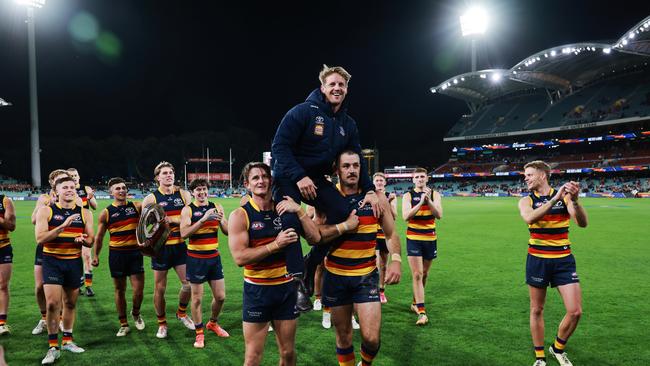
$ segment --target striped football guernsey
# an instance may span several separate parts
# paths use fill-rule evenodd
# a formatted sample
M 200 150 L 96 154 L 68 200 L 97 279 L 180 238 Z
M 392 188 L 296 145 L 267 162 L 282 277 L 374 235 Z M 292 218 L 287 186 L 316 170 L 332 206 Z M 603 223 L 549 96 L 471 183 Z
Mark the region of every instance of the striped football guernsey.
M 570 242 L 568 237 L 570 217 L 565 201 L 558 201 L 539 221 L 528 225 L 530 234 L 528 253 L 534 256 L 544 258 L 559 258 L 571 255 Z M 539 196 L 535 191 L 529 195 L 531 207 L 537 209 L 551 199 L 557 192 L 552 188 L 548 196 Z
M 79 218 L 75 220 L 52 240 L 43 244 L 43 255 L 53 256 L 58 259 L 75 259 L 80 258 L 82 244 L 74 242 L 74 239 L 84 233 L 85 225 L 82 213 L 82 207 L 75 205 L 71 208 L 62 208 L 57 202 L 49 207 L 50 213 L 48 220 L 48 230 L 52 230 L 64 223 L 68 216 L 79 214 Z
M 370 273 L 376 269 L 376 257 L 375 252 L 378 224 L 378 220 L 373 214 L 372 208 L 369 203 L 360 208 L 359 205 L 364 198 L 366 194 L 358 193 L 351 195 L 344 196 L 348 202 L 350 210 L 355 209 L 357 210 L 356 214 L 359 219 L 359 225 L 355 231 L 347 233 L 338 238 L 332 245 L 330 250 L 325 260 L 325 268 L 330 272 L 338 275 L 347 276 L 362 276 Z
M 435 218 L 430 208 L 427 204 L 423 204 L 412 218 L 407 221 L 407 239 L 423 241 L 436 241 L 437 239 Z M 411 207 L 415 207 L 421 201 L 422 192 L 412 189 L 408 191 L 411 204 Z
M 247 218 L 247 225 L 249 237 L 249 247 L 257 247 L 269 244 L 275 240 L 278 234 L 282 229 L 281 219 L 275 210 L 261 211 L 251 198 L 248 202 L 238 209 L 244 210 Z M 244 280 L 249 283 L 259 285 L 277 285 L 286 283 L 292 281 L 292 278 L 288 276 L 285 259 L 285 254 L 283 250 L 269 255 L 257 263 L 246 265 L 244 268 Z
M 11 244 L 8 230 L 1 228 L 0 229 L 0 248 L 3 248 L 8 246 Z M 6 196 L 4 195 L 0 195 L 0 218 L 4 218 L 5 216 L 5 208 L 6 202 L 5 204 Z
M 220 222 L 216 220 L 206 220 L 196 232 L 190 235 L 187 250 L 187 255 L 196 258 L 213 258 L 219 256 L 218 247 L 219 246 L 218 235 Z M 206 211 L 210 209 L 216 208 L 215 204 L 211 202 L 203 206 L 198 206 L 195 201 L 189 204 L 191 211 L 191 224 L 193 225 L 198 221 L 202 219 Z
M 133 202 L 129 201 L 126 204 L 117 206 L 113 203 L 106 208 L 107 214 L 107 227 L 110 235 L 109 246 L 109 250 L 126 251 L 139 249 L 137 242 L 136 229 L 139 219 L 140 214 Z
M 180 189 L 175 189 L 173 193 L 169 194 L 164 194 L 159 188 L 153 192 L 155 200 L 155 202 L 161 206 L 165 212 L 167 217 L 171 219 L 175 218 L 177 222 L 180 222 L 180 217 L 182 209 L 184 208 L 186 204 L 182 195 Z M 175 245 L 183 243 L 185 242 L 181 237 L 180 232 L 180 225 L 176 223 L 170 223 L 170 232 L 165 245 Z

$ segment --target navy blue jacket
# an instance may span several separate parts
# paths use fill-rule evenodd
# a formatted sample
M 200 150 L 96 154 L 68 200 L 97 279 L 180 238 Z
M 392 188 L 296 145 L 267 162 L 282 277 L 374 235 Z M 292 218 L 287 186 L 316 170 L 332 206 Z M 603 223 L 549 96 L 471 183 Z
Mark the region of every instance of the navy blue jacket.
M 273 174 L 275 179 L 289 179 L 295 183 L 306 176 L 319 177 L 332 174 L 332 167 L 338 154 L 345 150 L 352 150 L 358 153 L 361 157 L 360 187 L 365 191 L 375 189 L 368 175 L 365 160 L 362 155 L 358 130 L 355 121 L 347 114 L 345 109 L 341 107 L 336 114 L 319 89 L 314 89 L 303 103 L 299 104 L 288 111 L 282 120 L 277 130 L 272 143 Z

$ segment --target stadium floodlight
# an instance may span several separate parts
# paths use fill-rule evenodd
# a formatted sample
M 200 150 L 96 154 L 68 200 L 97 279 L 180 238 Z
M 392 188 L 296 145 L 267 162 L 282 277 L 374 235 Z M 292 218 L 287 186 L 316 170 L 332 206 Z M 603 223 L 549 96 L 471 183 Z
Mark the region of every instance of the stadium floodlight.
M 476 55 L 476 36 L 483 35 L 487 29 L 488 19 L 486 11 L 480 7 L 472 7 L 466 11 L 463 15 L 460 16 L 461 29 L 463 37 L 471 36 L 471 52 L 472 72 L 476 71 L 477 56 Z
M 9 102 L 8 102 L 5 100 L 1 98 L 0 99 L 0 107 L 12 106 L 11 105 L 13 104 Z
M 500 73 L 494 73 L 491 78 L 493 82 L 499 82 L 501 80 L 502 76 Z
M 460 16 L 460 19 L 462 34 L 464 36 L 480 34 L 484 34 L 487 29 L 487 15 L 486 11 L 482 8 L 478 7 L 473 7 L 468 9 L 464 14 Z
M 39 132 L 38 111 L 37 88 L 36 61 L 35 36 L 35 25 L 34 8 L 42 8 L 45 4 L 47 0 L 14 0 L 18 4 L 27 7 L 28 46 L 29 72 L 30 98 L 30 126 L 31 148 L 31 159 L 32 185 L 35 187 L 41 187 L 40 149 Z
M 611 48 L 604 48 L 603 51 L 603 53 L 608 54 L 610 54 L 611 50 Z

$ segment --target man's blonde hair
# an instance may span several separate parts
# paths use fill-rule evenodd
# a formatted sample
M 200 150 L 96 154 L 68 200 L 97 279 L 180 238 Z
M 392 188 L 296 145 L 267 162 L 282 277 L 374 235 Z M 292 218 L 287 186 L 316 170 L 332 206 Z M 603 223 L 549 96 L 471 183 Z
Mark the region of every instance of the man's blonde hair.
M 68 176 L 68 171 L 63 169 L 55 169 L 50 173 L 48 177 L 48 181 L 53 189 L 54 188 L 55 188 L 54 182 L 55 178 L 56 178 L 61 175 L 65 175 Z
M 162 169 L 166 167 L 169 168 L 175 173 L 175 170 L 172 164 L 166 161 L 162 161 L 155 167 L 154 172 L 154 177 L 157 177 L 160 173 Z
M 528 163 L 524 165 L 524 170 L 530 167 L 539 170 L 543 171 L 545 174 L 547 179 L 550 179 L 551 173 L 551 169 L 550 165 L 545 162 L 541 160 L 536 160 Z
M 351 77 L 351 76 L 343 67 L 339 66 L 330 67 L 323 63 L 323 67 L 319 74 L 319 79 L 322 85 L 326 84 L 325 83 L 325 79 L 330 75 L 334 73 L 336 73 L 343 77 L 345 79 L 346 83 L 348 83 Z
M 379 177 L 384 178 L 382 179 L 386 180 L 385 174 L 382 172 L 377 172 L 375 173 L 374 173 L 372 178 L 375 179 L 373 178 Z

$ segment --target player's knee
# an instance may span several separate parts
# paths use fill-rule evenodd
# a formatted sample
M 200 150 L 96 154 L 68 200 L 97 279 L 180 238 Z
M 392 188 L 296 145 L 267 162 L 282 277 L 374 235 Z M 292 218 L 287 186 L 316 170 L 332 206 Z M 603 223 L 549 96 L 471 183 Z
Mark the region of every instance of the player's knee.
M 164 294 L 166 291 L 166 284 L 158 283 L 156 283 L 154 291 L 155 293 L 164 295 Z
M 531 305 L 530 312 L 531 316 L 537 317 L 541 317 L 543 314 L 544 307 L 541 305 Z
M 567 312 L 567 315 L 572 318 L 576 321 L 580 319 L 582 315 L 582 311 L 583 312 L 581 307 L 577 307 L 579 308 L 572 309 Z
M 423 280 L 423 272 L 421 271 L 415 270 L 412 272 L 412 276 L 415 281 L 419 281 Z
M 49 313 L 55 313 L 59 311 L 59 304 L 56 302 L 52 301 L 46 303 L 46 311 Z
M 287 347 L 282 347 L 280 350 L 280 356 L 285 362 L 285 364 L 293 364 L 292 360 L 295 359 L 295 351 L 293 348 Z
M 76 307 L 76 303 L 69 300 L 65 300 L 64 303 L 64 307 L 69 310 L 74 310 Z
M 3 280 L 0 280 L 0 292 L 7 292 L 8 290 L 8 282 Z
M 226 291 L 216 292 L 214 299 L 217 302 L 222 303 L 224 302 L 226 297 L 225 292 Z

